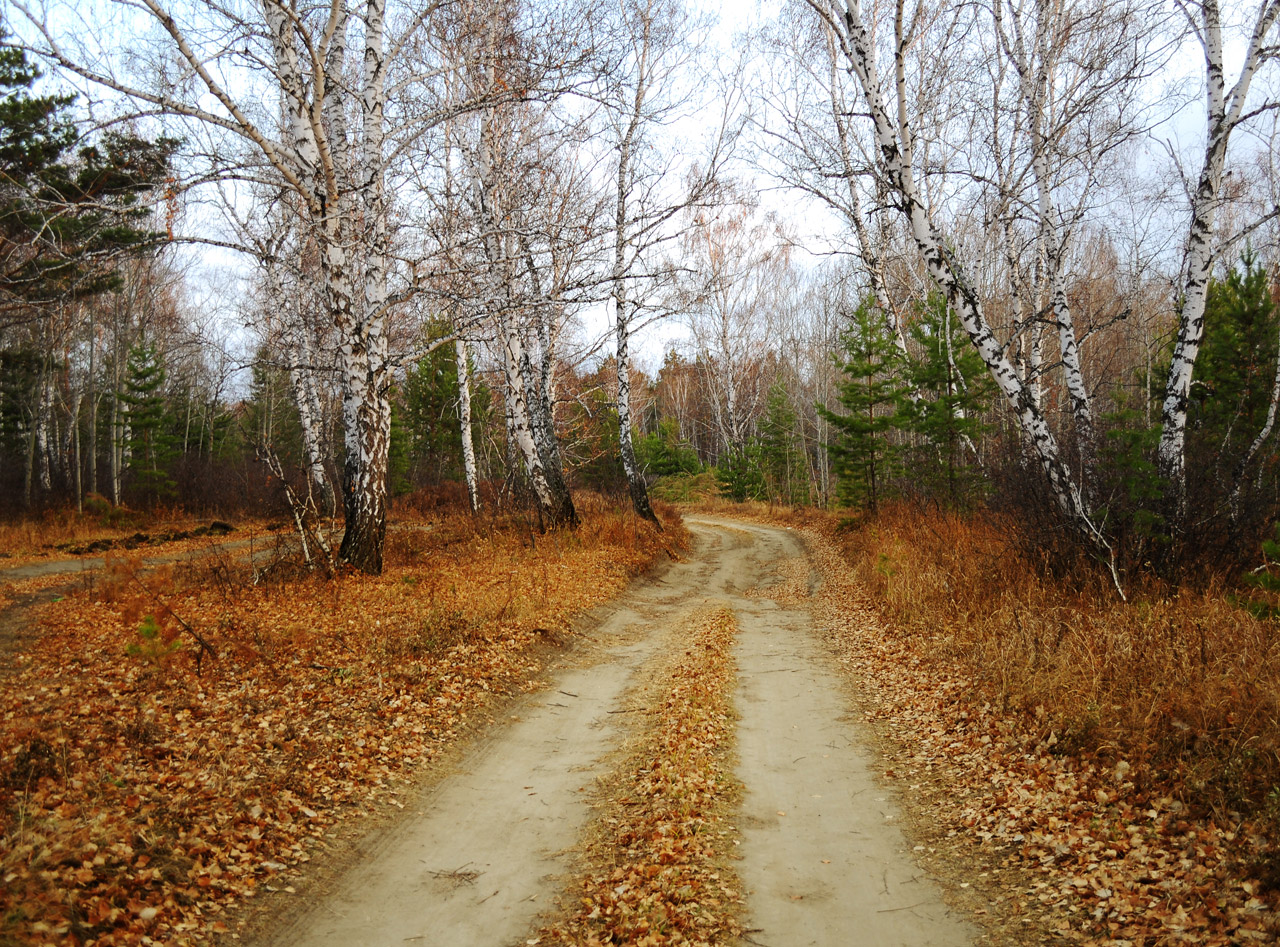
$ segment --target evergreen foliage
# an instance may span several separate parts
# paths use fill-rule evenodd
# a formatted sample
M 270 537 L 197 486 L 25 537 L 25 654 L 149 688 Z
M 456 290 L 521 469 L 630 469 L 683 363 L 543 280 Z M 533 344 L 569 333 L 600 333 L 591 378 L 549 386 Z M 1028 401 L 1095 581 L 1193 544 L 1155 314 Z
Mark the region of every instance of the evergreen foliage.
M 144 226 L 152 211 L 144 199 L 166 183 L 177 140 L 162 138 L 153 141 L 115 130 L 77 148 L 78 132 L 66 113 L 76 97 L 69 95 L 32 96 L 29 91 L 41 72 L 17 49 L 0 49 L 0 310 L 95 294 L 115 285 L 115 264 L 121 254 L 139 251 L 158 237 Z
M 765 413 L 760 426 L 759 446 L 762 468 L 770 500 L 790 505 L 806 505 L 810 500 L 808 465 L 798 418 L 783 382 L 779 379 L 769 390 Z
M 841 385 L 839 398 L 843 413 L 838 413 L 823 405 L 818 406 L 819 413 L 832 425 L 834 436 L 829 448 L 839 481 L 839 494 L 842 501 L 874 513 L 889 489 L 890 479 L 899 466 L 900 451 L 892 436 L 902 422 L 902 408 L 905 398 L 903 383 L 906 366 L 900 351 L 887 331 L 883 318 L 869 299 L 855 310 L 850 324 L 841 337 L 843 356 L 840 366 L 845 378 Z
M 128 408 L 127 436 L 125 445 L 129 459 L 128 466 L 133 486 L 146 502 L 169 498 L 174 491 L 173 467 L 179 452 L 178 440 L 172 429 L 164 390 L 166 375 L 162 359 L 154 346 L 144 343 L 133 348 L 129 354 L 124 392 L 119 396 Z
M 1163 547 L 1169 539 L 1166 521 L 1161 511 L 1165 488 L 1154 459 L 1160 435 L 1159 428 L 1150 423 L 1143 412 L 1129 406 L 1122 393 L 1116 396 L 1117 409 L 1103 416 L 1105 432 L 1101 449 L 1100 519 L 1108 524 L 1119 546 L 1131 560 L 1148 561 L 1155 547 Z
M 904 427 L 918 436 L 919 444 L 908 451 L 914 487 L 937 499 L 943 499 L 950 508 L 967 507 L 978 494 L 982 481 L 973 450 L 987 428 L 983 419 L 995 389 L 994 382 L 941 294 L 934 292 L 927 298 L 909 332 L 919 354 L 908 363 L 905 378 L 916 395 L 915 401 L 905 398 L 900 403 Z
M 301 425 L 288 374 L 285 370 L 270 364 L 270 353 L 263 350 L 258 352 L 252 370 L 249 396 L 244 405 L 243 422 L 244 435 L 248 442 L 244 447 L 249 456 L 253 456 L 256 445 L 266 446 L 287 466 L 301 466 L 304 449 Z
M 399 422 L 403 426 L 404 476 L 406 482 L 413 485 L 436 484 L 446 480 L 462 481 L 465 477 L 460 432 L 459 398 L 460 392 L 456 359 L 452 346 L 441 346 L 414 363 L 407 372 L 400 397 L 393 400 L 393 423 L 402 410 Z M 471 374 L 472 422 L 474 431 L 482 430 L 490 415 L 490 393 L 473 368 Z
M 758 441 L 752 439 L 740 447 L 730 447 L 721 458 L 716 470 L 716 477 L 722 495 L 735 501 L 764 500 L 768 499 L 768 487 L 763 473 L 761 449 Z
M 38 353 L 28 348 L 0 349 L 0 449 L 6 457 L 17 458 L 26 454 L 26 440 L 30 431 L 35 408 L 35 389 L 41 372 L 41 358 Z
M 694 449 L 687 443 L 680 439 L 678 426 L 675 419 L 670 417 L 660 420 L 655 430 L 636 438 L 637 459 L 645 474 L 656 477 L 667 477 L 685 474 L 693 475 L 700 473 L 704 469 Z
M 1188 422 L 1195 451 L 1191 455 L 1212 460 L 1214 479 L 1224 484 L 1263 427 L 1274 387 L 1280 321 L 1268 274 L 1251 251 L 1245 252 L 1239 265 L 1231 270 L 1224 279 L 1211 282 L 1207 292 L 1204 341 L 1196 365 Z M 1266 463 L 1274 469 L 1274 450 Z

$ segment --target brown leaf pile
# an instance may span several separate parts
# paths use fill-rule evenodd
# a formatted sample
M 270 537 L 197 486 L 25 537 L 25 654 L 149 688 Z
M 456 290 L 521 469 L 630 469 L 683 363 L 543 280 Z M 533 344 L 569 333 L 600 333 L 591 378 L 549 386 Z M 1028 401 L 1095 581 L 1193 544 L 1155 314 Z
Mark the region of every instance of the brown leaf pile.
M 533 538 L 519 524 L 475 526 L 466 516 L 445 516 L 392 535 L 384 575 L 253 584 L 246 566 L 145 572 L 120 562 L 92 599 L 81 593 L 44 607 L 44 635 L 5 678 L 0 709 L 0 944 L 193 944 L 233 927 L 236 902 L 265 888 L 290 890 L 314 844 L 333 824 L 395 800 L 411 775 L 482 714 L 491 696 L 529 687 L 546 641 L 566 636 L 572 616 L 611 597 L 665 549 L 679 529 L 660 535 L 635 519 L 599 507 L 576 534 Z
M 583 945 L 590 947 L 612 945 L 705 947 L 742 933 L 737 911 L 742 899 L 740 885 L 725 860 L 735 841 L 728 821 L 737 792 L 726 761 L 733 739 L 732 697 L 736 678 L 732 654 L 736 625 L 730 610 L 719 608 L 694 620 L 653 689 L 659 697 L 616 777 L 609 779 L 601 837 L 588 847 L 589 873 L 577 892 L 577 910 L 544 928 L 535 943 Z

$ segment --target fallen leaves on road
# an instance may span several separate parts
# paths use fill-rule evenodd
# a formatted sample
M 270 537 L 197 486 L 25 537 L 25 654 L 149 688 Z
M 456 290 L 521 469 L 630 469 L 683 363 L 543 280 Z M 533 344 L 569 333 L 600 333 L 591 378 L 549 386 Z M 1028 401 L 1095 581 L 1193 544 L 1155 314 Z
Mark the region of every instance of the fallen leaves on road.
M 1129 947 L 1182 944 L 1217 945 L 1274 942 L 1280 930 L 1274 898 L 1238 874 L 1234 852 L 1249 844 L 1243 829 L 1193 817 L 1173 799 L 1137 790 L 1126 763 L 1108 766 L 1086 756 L 1054 749 L 1058 739 L 987 703 L 977 676 L 962 661 L 940 657 L 943 643 L 928 636 L 897 634 L 880 616 L 864 589 L 854 583 L 830 525 L 805 529 L 814 564 L 825 581 L 813 599 L 813 613 L 855 682 L 866 715 L 888 739 L 886 777 L 901 785 L 905 802 L 938 826 L 937 836 L 959 844 L 961 853 L 978 851 L 995 878 L 985 889 L 1004 901 L 991 909 L 1007 918 L 1023 918 L 1023 935 L 1013 934 L 1013 942 L 1058 942 Z
M 726 861 L 735 839 L 729 823 L 737 793 L 727 761 L 733 738 L 732 701 L 736 678 L 732 654 L 736 625 L 730 610 L 721 607 L 697 617 L 679 637 L 680 645 L 646 690 L 654 702 L 617 773 L 606 780 L 599 835 L 587 847 L 588 876 L 572 894 L 567 916 L 548 923 L 534 942 L 595 947 L 610 945 L 706 947 L 741 933 L 738 913 L 742 900 L 740 884 Z
M 119 563 L 90 599 L 84 592 L 44 607 L 39 616 L 46 630 L 6 677 L 0 703 L 0 942 L 7 944 L 194 944 L 235 928 L 235 903 L 265 889 L 290 891 L 321 834 L 404 791 L 405 781 L 481 714 L 491 696 L 525 688 L 540 667 L 539 644 L 568 635 L 571 616 L 609 598 L 658 556 L 680 529 L 661 534 L 630 517 L 595 508 L 577 533 L 533 538 L 519 523 L 477 528 L 468 517 L 438 517 L 425 528 L 391 534 L 385 574 L 250 585 L 248 571 L 222 560 L 203 569 L 139 571 L 136 563 Z M 196 645 L 195 634 L 211 644 L 217 658 Z
M 946 627 L 929 628 L 927 618 L 915 615 L 912 629 L 898 628 L 881 603 L 855 577 L 835 517 L 815 511 L 789 511 L 710 504 L 705 511 L 779 525 L 802 532 L 821 583 L 808 602 L 816 622 L 849 675 L 852 692 L 881 742 L 885 780 L 897 784 L 923 843 L 915 849 L 960 889 L 995 943 L 1082 944 L 1097 947 L 1165 947 L 1169 945 L 1237 945 L 1280 942 L 1278 893 L 1246 874 L 1247 862 L 1267 846 L 1246 820 L 1194 811 L 1177 800 L 1167 773 L 1139 772 L 1124 758 L 1079 750 L 1052 728 L 1052 707 L 1022 714 L 1004 709 L 990 686 L 999 668 L 975 666 Z M 794 568 L 782 566 L 778 584 L 762 593 L 795 604 L 806 596 Z M 947 576 L 898 576 L 884 563 L 886 582 L 947 581 Z

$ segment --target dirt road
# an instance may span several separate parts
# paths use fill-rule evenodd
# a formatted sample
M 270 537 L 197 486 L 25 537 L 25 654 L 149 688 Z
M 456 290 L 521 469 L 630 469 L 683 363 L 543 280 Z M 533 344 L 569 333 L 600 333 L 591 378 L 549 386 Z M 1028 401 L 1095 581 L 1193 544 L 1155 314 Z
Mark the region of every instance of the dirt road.
M 913 864 L 893 800 L 871 775 L 869 752 L 802 601 L 811 577 L 802 545 L 788 530 L 703 518 L 688 522 L 697 540 L 693 554 L 657 579 L 637 584 L 588 635 L 589 641 L 544 691 L 527 697 L 455 771 L 410 805 L 391 831 L 382 833 L 330 892 L 315 895 L 259 944 L 349 947 L 413 944 L 431 947 L 496 947 L 533 942 L 540 914 L 550 908 L 574 869 L 573 851 L 593 814 L 588 802 L 594 781 L 608 772 L 608 757 L 625 733 L 628 714 L 644 710 L 628 688 L 659 648 L 666 630 L 695 610 L 720 602 L 733 610 L 738 620 L 738 777 L 744 786 L 740 875 L 746 886 L 748 942 L 773 947 L 877 945 L 876 947 L 972 944 L 978 933 L 946 908 L 936 885 Z

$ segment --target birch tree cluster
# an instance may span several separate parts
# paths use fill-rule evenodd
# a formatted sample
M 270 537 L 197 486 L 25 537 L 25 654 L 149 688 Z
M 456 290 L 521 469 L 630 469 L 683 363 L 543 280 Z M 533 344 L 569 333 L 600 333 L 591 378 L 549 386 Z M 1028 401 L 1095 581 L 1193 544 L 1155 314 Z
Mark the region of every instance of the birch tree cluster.
M 15 0 L 0 40 L 6 89 L 5 148 L 0 418 L 12 492 L 28 506 L 96 492 L 118 502 L 180 502 L 217 469 L 278 486 L 317 559 L 378 572 L 393 493 L 453 481 L 473 510 L 515 505 L 541 529 L 576 527 L 575 486 L 625 490 L 638 515 L 657 521 L 648 492 L 677 498 L 714 489 L 734 497 L 869 508 L 900 494 L 965 508 L 988 502 L 1019 511 L 1047 540 L 1083 546 L 1113 570 L 1174 567 L 1196 550 L 1235 548 L 1280 513 L 1275 425 L 1280 396 L 1280 320 L 1277 316 L 1277 0 L 1221 8 L 1217 0 L 986 0 L 979 2 L 790 0 L 724 55 L 725 35 L 679 0 L 477 0 L 194 3 Z M 196 259 L 226 260 L 218 277 L 192 275 Z M 342 519 L 342 541 L 330 550 L 321 523 Z

